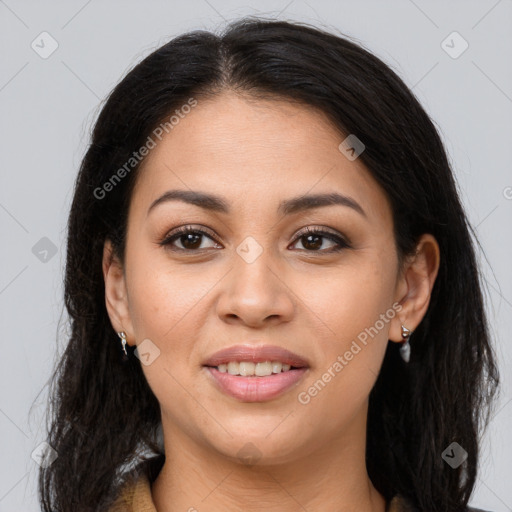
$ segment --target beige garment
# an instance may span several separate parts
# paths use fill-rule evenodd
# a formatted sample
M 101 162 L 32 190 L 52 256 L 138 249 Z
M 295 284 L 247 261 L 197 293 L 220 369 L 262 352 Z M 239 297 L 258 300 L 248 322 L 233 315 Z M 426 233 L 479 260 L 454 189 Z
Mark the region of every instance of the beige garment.
M 148 476 L 142 473 L 135 483 L 127 485 L 123 488 L 119 497 L 113 504 L 109 510 L 109 512 L 157 512 L 151 494 L 151 485 Z

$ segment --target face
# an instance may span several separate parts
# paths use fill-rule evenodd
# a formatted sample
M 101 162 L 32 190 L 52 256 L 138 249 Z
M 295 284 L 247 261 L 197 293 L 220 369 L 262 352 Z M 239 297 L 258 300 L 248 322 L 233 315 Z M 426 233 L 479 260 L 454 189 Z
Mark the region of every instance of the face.
M 377 377 L 389 338 L 399 339 L 399 327 L 405 313 L 421 314 L 407 306 L 408 276 L 398 272 L 391 207 L 385 195 L 359 159 L 349 160 L 338 148 L 344 139 L 318 110 L 280 100 L 253 100 L 225 92 L 211 100 L 201 101 L 152 149 L 140 171 L 130 205 L 123 273 L 105 267 L 108 311 L 115 329 L 126 331 L 129 344 L 138 344 L 143 361 L 142 369 L 161 406 L 164 436 L 185 438 L 192 444 L 228 457 L 241 457 L 245 449 L 254 452 L 263 464 L 289 461 L 336 444 L 345 445 L 357 435 L 364 435 L 368 396 Z M 249 375 L 252 371 L 268 374 L 269 368 L 263 361 L 283 362 L 292 355 L 297 356 L 290 370 L 265 376 Z M 248 375 L 234 376 L 223 372 L 221 359 L 245 362 L 228 368 Z M 338 194 L 338 201 L 306 201 L 307 197 Z M 217 352 L 238 345 L 238 349 L 224 358 L 213 358 Z M 198 204 L 192 192 L 216 197 Z M 270 345 L 275 348 L 267 353 L 256 350 Z M 161 199 L 168 191 L 174 191 L 174 198 Z M 179 200 L 179 192 L 190 194 Z M 178 231 L 190 227 L 190 234 Z

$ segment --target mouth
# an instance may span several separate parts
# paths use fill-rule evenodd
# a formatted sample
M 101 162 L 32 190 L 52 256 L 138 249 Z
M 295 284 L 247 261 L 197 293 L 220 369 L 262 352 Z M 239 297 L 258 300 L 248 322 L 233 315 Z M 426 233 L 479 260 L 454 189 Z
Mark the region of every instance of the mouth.
M 264 363 L 267 365 L 258 367 L 262 370 L 267 369 L 269 362 L 272 366 L 274 362 L 277 370 L 279 364 L 281 364 L 280 372 L 285 366 L 287 372 L 291 367 L 298 368 L 304 368 L 309 366 L 308 361 L 301 356 L 281 347 L 272 345 L 254 345 L 247 344 L 243 345 L 237 345 L 223 349 L 213 354 L 203 362 L 203 366 L 220 368 L 218 367 L 222 365 L 226 365 L 226 369 L 239 370 L 241 364 L 244 371 L 249 371 L 252 367 L 250 363 L 254 364 L 256 370 L 256 365 Z M 235 363 L 239 366 L 234 365 L 231 363 Z
M 217 352 L 206 361 L 203 366 L 211 378 L 216 389 L 240 401 L 249 402 L 261 402 L 271 400 L 283 394 L 298 383 L 303 377 L 309 368 L 309 363 L 300 356 L 280 347 L 274 346 L 262 346 L 240 345 Z
M 212 366 L 204 365 L 207 367 L 214 368 L 221 373 L 227 373 L 231 375 L 247 377 L 267 377 L 273 375 L 300 369 L 305 367 L 301 366 L 295 366 L 279 361 L 271 361 L 257 362 L 257 363 L 250 361 L 231 361 L 227 363 L 222 363 L 217 366 Z

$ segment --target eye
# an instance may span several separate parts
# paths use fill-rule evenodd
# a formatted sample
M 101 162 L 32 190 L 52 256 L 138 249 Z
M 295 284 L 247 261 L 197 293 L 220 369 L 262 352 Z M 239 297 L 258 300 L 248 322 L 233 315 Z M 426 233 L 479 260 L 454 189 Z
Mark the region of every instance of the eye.
M 212 234 L 204 230 L 196 228 L 192 226 L 183 226 L 173 231 L 160 242 L 159 245 L 164 246 L 169 246 L 169 249 L 175 251 L 198 251 L 206 249 L 202 244 L 202 238 L 206 237 L 215 242 Z M 181 242 L 182 247 L 177 247 L 173 246 L 175 241 Z M 218 243 L 216 247 L 219 247 Z
M 162 246 L 168 246 L 171 251 L 197 252 L 207 249 L 202 243 L 204 237 L 209 239 L 214 243 L 209 248 L 222 248 L 222 246 L 216 242 L 213 234 L 208 231 L 190 226 L 183 226 L 174 230 L 158 244 Z M 300 241 L 308 252 L 316 252 L 327 253 L 338 252 L 352 246 L 342 237 L 324 229 L 308 227 L 298 234 L 293 245 Z M 321 239 L 326 239 L 335 245 L 329 249 L 321 248 L 324 244 Z M 175 242 L 179 242 L 182 247 L 174 246 Z
M 320 228 L 312 228 L 308 227 L 298 234 L 295 244 L 300 240 L 307 252 L 318 252 L 327 253 L 338 252 L 344 249 L 352 247 L 344 238 L 333 233 Z M 334 248 L 326 250 L 321 248 L 323 244 L 322 238 L 328 239 L 330 242 L 334 243 Z

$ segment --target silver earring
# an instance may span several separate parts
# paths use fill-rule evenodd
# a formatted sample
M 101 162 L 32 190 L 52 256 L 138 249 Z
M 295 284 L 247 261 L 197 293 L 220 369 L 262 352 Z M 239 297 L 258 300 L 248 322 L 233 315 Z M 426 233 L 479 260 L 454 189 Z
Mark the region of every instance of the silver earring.
M 117 333 L 120 338 L 121 338 L 122 348 L 125 354 L 128 355 L 127 351 L 126 350 L 126 344 L 127 342 L 126 337 L 126 333 L 123 331 Z
M 409 362 L 411 349 L 409 342 L 409 338 L 413 332 L 408 329 L 403 325 L 401 327 L 401 334 L 403 341 L 400 347 L 400 354 L 403 360 L 407 363 Z

